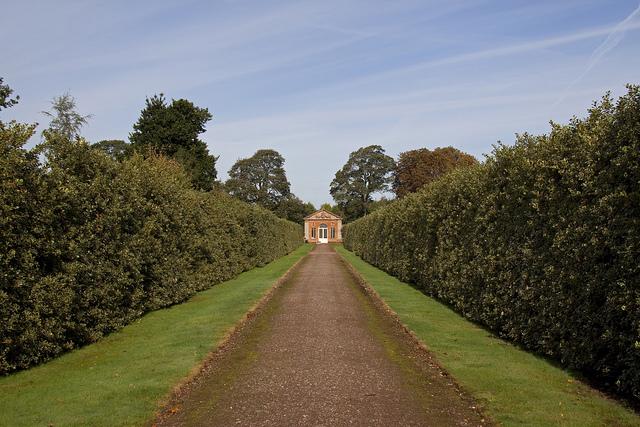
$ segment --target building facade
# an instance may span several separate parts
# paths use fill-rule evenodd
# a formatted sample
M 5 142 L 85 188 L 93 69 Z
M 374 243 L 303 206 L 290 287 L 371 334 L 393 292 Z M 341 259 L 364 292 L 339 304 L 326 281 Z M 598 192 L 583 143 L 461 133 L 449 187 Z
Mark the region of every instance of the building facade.
M 342 218 L 325 210 L 321 209 L 306 217 L 305 216 L 304 229 L 305 241 L 311 243 L 335 243 L 342 242 L 342 237 L 341 233 L 342 225 Z

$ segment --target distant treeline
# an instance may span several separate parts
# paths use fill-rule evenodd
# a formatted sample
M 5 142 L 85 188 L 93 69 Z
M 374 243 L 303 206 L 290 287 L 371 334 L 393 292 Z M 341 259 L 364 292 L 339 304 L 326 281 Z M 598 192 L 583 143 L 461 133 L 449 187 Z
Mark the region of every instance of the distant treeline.
M 305 216 L 316 210 L 311 203 L 305 203 L 293 193 L 284 168 L 285 158 L 274 149 L 260 149 L 250 157 L 238 160 L 229 171 L 229 179 L 224 183 L 217 181 L 216 163 L 219 158 L 210 154 L 206 143 L 199 139 L 199 135 L 205 131 L 206 123 L 213 118 L 206 108 L 197 107 L 191 102 L 185 99 L 172 100 L 169 104 L 161 93 L 147 99 L 145 107 L 129 136 L 130 143 L 120 140 L 104 140 L 93 144 L 94 148 L 99 149 L 118 160 L 122 160 L 136 152 L 144 154 L 153 151 L 175 160 L 185 169 L 194 187 L 201 190 L 223 189 L 238 199 L 268 209 L 280 217 L 302 224 Z
M 373 200 L 373 194 L 393 192 L 399 198 L 415 192 L 424 186 L 455 169 L 476 165 L 478 161 L 469 154 L 452 147 L 441 147 L 433 149 L 422 148 L 401 152 L 397 161 L 385 154 L 384 148 L 379 145 L 370 145 L 351 152 L 346 163 L 336 174 L 330 185 L 330 192 L 336 202 L 335 206 L 323 205 L 324 209 L 340 215 L 345 223 L 355 220 L 383 207 L 392 201 L 383 196 L 380 200 Z
M 50 130 L 44 132 L 44 141 L 32 150 L 23 149 L 24 144 L 35 133 L 35 126 L 12 122 L 0 124 L 0 375 L 43 362 L 61 353 L 98 339 L 150 311 L 183 301 L 198 291 L 233 277 L 243 271 L 266 263 L 290 252 L 303 242 L 301 226 L 280 218 L 266 209 L 239 201 L 219 190 L 205 192 L 193 188 L 193 177 L 177 161 L 159 154 L 131 154 L 120 161 L 91 146 L 81 139 Z M 0 79 L 0 109 L 11 105 L 10 93 Z
M 640 401 L 640 87 L 630 85 L 628 92 L 615 103 L 607 96 L 593 106 L 586 119 L 574 119 L 567 125 L 552 124 L 550 135 L 519 135 L 514 146 L 498 146 L 483 164 L 455 170 L 418 191 L 346 226 L 343 233 L 346 246 L 371 263 L 449 304 L 466 317 L 529 349 L 557 360 L 569 368 L 577 369 L 622 394 Z

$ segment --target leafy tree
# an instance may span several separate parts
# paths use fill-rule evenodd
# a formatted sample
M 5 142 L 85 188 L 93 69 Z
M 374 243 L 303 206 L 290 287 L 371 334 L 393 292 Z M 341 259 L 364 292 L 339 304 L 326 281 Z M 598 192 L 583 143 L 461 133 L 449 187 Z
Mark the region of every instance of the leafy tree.
M 190 148 L 179 148 L 173 158 L 178 161 L 190 176 L 194 187 L 199 189 L 208 191 L 213 189 L 216 185 L 217 172 L 215 168 L 217 157 L 210 154 L 205 143 L 202 143 Z
M 285 160 L 277 151 L 270 149 L 263 149 L 257 151 L 252 157 L 238 160 L 229 171 L 229 178 L 225 185 L 228 192 L 232 195 L 246 202 L 255 203 L 273 211 L 276 211 L 280 203 L 291 196 L 290 184 L 287 179 L 283 165 Z
M 217 176 L 215 165 L 217 158 L 209 153 L 206 144 L 198 138 L 206 129 L 205 124 L 212 119 L 211 113 L 205 108 L 196 107 L 192 102 L 185 99 L 172 100 L 170 104 L 165 101 L 164 94 L 159 94 L 146 99 L 146 105 L 134 126 L 130 136 L 132 148 L 144 152 L 153 151 L 173 158 L 179 162 L 191 176 L 192 183 L 197 189 L 210 190 L 213 186 Z
M 320 209 L 327 211 L 332 212 L 332 205 L 330 203 L 326 203 L 326 202 L 321 205 Z
M 435 180 L 454 169 L 474 165 L 479 162 L 471 155 L 452 147 L 445 147 L 443 148 L 437 148 L 432 151 L 426 148 L 422 148 L 401 153 L 399 157 L 394 175 L 393 190 L 399 198 L 416 191 L 425 185 Z
M 93 148 L 101 150 L 112 158 L 116 160 L 121 161 L 128 157 L 131 153 L 131 146 L 123 140 L 102 140 L 92 145 Z
M 0 110 L 11 107 L 19 102 L 20 97 L 18 95 L 13 99 L 9 97 L 12 95 L 13 91 L 9 86 L 3 83 L 3 79 L 4 78 L 0 77 Z
M 315 208 L 311 202 L 305 203 L 300 199 L 291 193 L 289 196 L 281 200 L 275 211 L 278 216 L 300 224 L 304 224 L 304 218 L 315 211 Z
M 337 205 L 332 205 L 329 203 L 323 203 L 319 208 L 339 216 L 344 218 L 344 213 L 340 207 L 336 204 Z
M 77 139 L 80 135 L 80 130 L 92 116 L 88 115 L 83 116 L 76 111 L 76 101 L 68 92 L 60 96 L 54 97 L 52 101 L 52 111 L 42 111 L 42 113 L 52 119 L 47 130 L 60 135 L 69 140 Z
M 304 215 L 306 216 L 316 211 L 316 209 L 312 202 L 306 202 L 305 205 L 305 209 L 307 213 Z
M 351 153 L 347 162 L 336 174 L 330 186 L 330 192 L 347 221 L 353 220 L 365 215 L 369 212 L 369 206 L 372 201 L 372 194 L 388 191 L 392 179 L 391 175 L 395 165 L 394 159 L 385 154 L 385 150 L 380 145 L 371 145 L 357 150 Z

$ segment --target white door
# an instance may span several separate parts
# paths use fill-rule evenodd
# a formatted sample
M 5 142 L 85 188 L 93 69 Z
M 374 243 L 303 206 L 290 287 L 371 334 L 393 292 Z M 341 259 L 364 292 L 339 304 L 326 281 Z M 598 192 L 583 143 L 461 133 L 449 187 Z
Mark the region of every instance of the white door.
M 328 228 L 326 224 L 321 224 L 318 230 L 319 234 L 318 235 L 318 243 L 328 243 Z

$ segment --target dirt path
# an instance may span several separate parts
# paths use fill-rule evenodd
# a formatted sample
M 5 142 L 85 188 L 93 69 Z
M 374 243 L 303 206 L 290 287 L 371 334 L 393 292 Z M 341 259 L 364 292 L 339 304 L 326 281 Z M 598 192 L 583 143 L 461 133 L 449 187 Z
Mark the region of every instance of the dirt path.
M 307 257 L 254 321 L 223 351 L 215 357 L 201 375 L 168 408 L 169 414 L 158 420 L 158 425 L 234 425 L 253 426 L 276 425 L 382 425 L 485 425 L 482 415 L 476 410 L 473 401 L 461 393 L 446 375 L 386 316 L 381 313 L 361 290 L 337 254 L 327 245 L 318 245 Z

